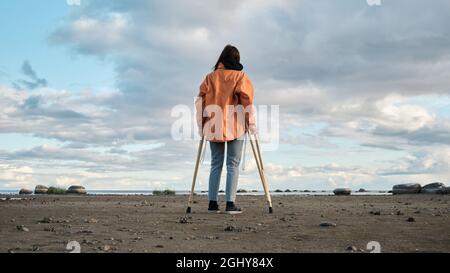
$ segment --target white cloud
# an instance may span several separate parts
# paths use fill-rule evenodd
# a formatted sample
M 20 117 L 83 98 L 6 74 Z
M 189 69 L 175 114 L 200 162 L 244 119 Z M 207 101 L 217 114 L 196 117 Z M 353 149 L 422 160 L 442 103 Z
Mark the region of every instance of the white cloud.
M 33 189 L 35 181 L 33 174 L 33 169 L 28 166 L 17 166 L 9 164 L 4 164 L 0 162 L 0 182 L 1 187 L 10 188 L 26 188 Z
M 58 187 L 67 188 L 71 186 L 72 185 L 78 185 L 79 183 L 79 181 L 78 180 L 71 177 L 63 176 L 61 176 L 56 178 L 56 186 Z

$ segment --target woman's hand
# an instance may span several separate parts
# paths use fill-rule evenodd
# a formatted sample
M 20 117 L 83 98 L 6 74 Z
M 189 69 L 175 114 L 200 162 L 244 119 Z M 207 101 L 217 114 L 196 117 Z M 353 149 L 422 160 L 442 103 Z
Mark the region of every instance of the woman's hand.
M 257 132 L 257 128 L 255 124 L 250 124 L 248 128 L 248 132 L 253 135 L 255 135 L 259 132 Z

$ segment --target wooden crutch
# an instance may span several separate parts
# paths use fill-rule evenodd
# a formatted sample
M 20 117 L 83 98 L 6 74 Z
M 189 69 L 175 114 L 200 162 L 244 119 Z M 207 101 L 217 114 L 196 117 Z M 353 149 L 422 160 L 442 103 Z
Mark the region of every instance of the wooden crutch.
M 188 201 L 188 205 L 186 211 L 187 214 L 191 213 L 191 205 L 193 201 L 193 197 L 194 193 L 196 180 L 200 163 L 201 158 L 203 149 L 203 146 L 205 142 L 205 136 L 202 136 L 202 139 L 201 139 L 199 144 L 197 156 L 194 173 L 193 177 L 191 190 Z
M 254 144 L 250 134 L 248 132 L 248 135 L 250 142 L 257 166 L 258 170 L 263 186 L 267 203 L 268 203 L 269 209 L 269 213 L 273 213 L 273 209 L 272 202 L 269 190 L 264 171 L 263 166 L 260 149 L 259 148 L 259 144 L 257 138 L 255 134 L 255 142 Z

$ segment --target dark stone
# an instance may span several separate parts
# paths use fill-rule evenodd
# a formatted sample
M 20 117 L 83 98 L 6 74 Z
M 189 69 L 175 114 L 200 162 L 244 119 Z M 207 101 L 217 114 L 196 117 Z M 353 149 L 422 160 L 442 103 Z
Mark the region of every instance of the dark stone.
M 231 232 L 240 232 L 241 230 L 241 229 L 233 225 L 227 225 L 224 230 L 224 231 Z
M 345 249 L 348 251 L 358 251 L 358 249 L 354 246 L 349 246 Z
M 49 188 L 43 185 L 37 185 L 35 188 L 35 189 L 34 193 L 37 194 L 47 194 Z
M 25 232 L 29 232 L 29 229 L 27 228 L 23 225 L 20 225 L 16 226 L 17 230 Z
M 52 223 L 53 221 L 53 219 L 48 217 L 47 217 L 43 218 L 43 219 L 38 222 L 40 223 Z
M 422 187 L 421 192 L 421 193 L 432 194 L 443 193 L 446 191 L 446 187 L 444 183 L 436 182 L 434 183 L 428 184 Z
M 70 186 L 67 191 L 68 194 L 86 194 L 87 192 L 85 188 L 86 187 L 80 186 Z
M 330 222 L 323 222 L 318 226 L 323 227 L 336 227 L 337 225 L 337 224 Z
M 28 189 L 23 188 L 23 190 L 22 188 L 19 192 L 20 195 L 29 195 L 33 193 L 33 191 Z
M 417 183 L 410 183 L 406 184 L 402 184 L 396 185 L 393 187 L 392 193 L 395 195 L 400 194 L 415 194 L 420 193 L 421 189 L 421 185 Z
M 336 195 L 351 195 L 351 189 L 345 188 L 339 188 L 337 189 L 336 189 L 332 192 Z

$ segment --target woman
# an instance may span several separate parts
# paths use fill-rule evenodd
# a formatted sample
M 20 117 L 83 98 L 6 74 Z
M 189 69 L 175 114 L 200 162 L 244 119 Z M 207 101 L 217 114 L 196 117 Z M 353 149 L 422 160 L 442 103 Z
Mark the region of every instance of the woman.
M 240 53 L 236 47 L 227 45 L 222 52 L 212 72 L 208 74 L 200 87 L 200 91 L 196 102 L 197 112 L 197 120 L 200 135 L 205 137 L 210 143 L 211 153 L 211 167 L 209 179 L 209 190 L 208 194 L 209 202 L 208 213 L 220 213 L 218 202 L 218 195 L 226 145 L 227 153 L 226 164 L 227 168 L 226 185 L 226 213 L 231 214 L 243 213 L 241 209 L 235 205 L 236 193 L 239 174 L 239 166 L 242 152 L 243 138 L 246 132 L 256 134 L 256 129 L 253 108 L 253 86 L 247 75 L 242 71 L 243 67 L 240 61 Z

